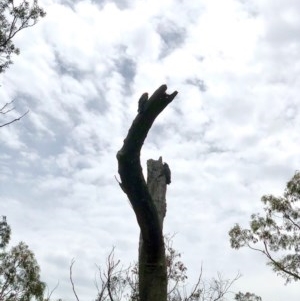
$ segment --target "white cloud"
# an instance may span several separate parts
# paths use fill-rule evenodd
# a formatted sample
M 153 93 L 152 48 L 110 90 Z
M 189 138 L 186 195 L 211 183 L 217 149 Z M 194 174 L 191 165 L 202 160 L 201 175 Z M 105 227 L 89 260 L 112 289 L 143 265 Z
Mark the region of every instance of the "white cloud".
M 265 265 L 265 259 L 247 250 L 235 251 L 230 249 L 227 232 L 236 221 L 246 226 L 251 213 L 261 210 L 260 197 L 269 193 L 280 194 L 299 164 L 299 86 L 299 45 L 297 31 L 300 8 L 297 1 L 276 2 L 260 1 L 135 1 L 74 2 L 47 0 L 41 2 L 48 15 L 35 26 L 20 33 L 15 40 L 21 50 L 20 56 L 14 58 L 14 65 L 2 76 L 1 99 L 8 101 L 15 98 L 16 116 L 28 108 L 31 112 L 19 122 L 1 130 L 0 142 L 1 214 L 6 214 L 13 231 L 13 243 L 22 240 L 28 243 L 36 255 L 41 266 L 43 277 L 52 289 L 60 280 L 60 285 L 53 296 L 68 299 L 73 298 L 68 276 L 70 260 L 75 257 L 74 276 L 82 299 L 94 299 L 96 292 L 94 285 L 94 263 L 102 264 L 113 245 L 124 264 L 137 260 L 138 230 L 135 217 L 129 204 L 114 177 L 117 173 L 116 155 L 136 113 L 138 97 L 146 91 L 151 93 L 162 84 L 168 84 L 168 92 L 180 91 L 173 102 L 158 118 L 148 136 L 142 152 L 143 168 L 146 173 L 145 160 L 162 155 L 172 169 L 172 183 L 168 190 L 168 208 L 165 226 L 166 232 L 178 232 L 174 239 L 174 245 L 181 252 L 191 274 L 191 282 L 196 279 L 202 261 L 206 277 L 214 276 L 217 271 L 223 272 L 224 276 L 233 277 L 239 269 L 245 277 L 237 282 L 236 290 L 254 291 L 267 300 L 297 300 L 297 286 L 285 287 Z M 276 288 L 261 283 L 276 282 Z

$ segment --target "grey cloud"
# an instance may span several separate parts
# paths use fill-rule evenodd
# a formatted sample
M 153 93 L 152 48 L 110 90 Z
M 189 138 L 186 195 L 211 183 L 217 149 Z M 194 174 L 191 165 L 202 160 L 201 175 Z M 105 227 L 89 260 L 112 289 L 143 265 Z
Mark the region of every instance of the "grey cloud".
M 107 4 L 109 3 L 113 3 L 121 10 L 123 10 L 129 8 L 131 5 L 132 1 L 128 0 L 92 0 L 93 3 L 97 5 L 97 6 L 101 8 Z
M 114 58 L 114 61 L 116 69 L 122 76 L 124 78 L 124 82 L 123 87 L 124 95 L 130 95 L 132 91 L 132 87 L 136 73 L 136 66 L 137 68 L 136 61 L 132 58 L 126 55 L 126 46 L 122 45 L 124 46 L 121 46 L 117 47 L 118 51 L 118 56 Z
M 85 75 L 82 70 L 79 69 L 74 63 L 70 62 L 67 61 L 65 57 L 64 59 L 61 54 L 57 51 L 54 51 L 55 58 L 55 62 L 57 69 L 56 68 L 59 77 L 60 76 L 67 75 L 72 77 L 79 81 L 83 79 Z
M 163 58 L 170 54 L 175 49 L 179 47 L 184 43 L 186 36 L 186 32 L 185 28 L 178 26 L 174 21 L 163 19 L 162 19 L 157 22 L 156 29 L 160 36 L 163 42 L 163 44 L 161 52 L 160 57 Z
M 188 84 L 194 85 L 202 92 L 208 91 L 206 90 L 208 89 L 206 84 L 205 84 L 204 80 L 197 78 L 193 78 L 191 79 L 187 79 L 186 82 Z
M 241 3 L 242 7 L 242 9 L 248 13 L 250 17 L 258 17 L 259 15 L 259 9 L 255 2 L 255 0 L 235 0 L 240 3 Z

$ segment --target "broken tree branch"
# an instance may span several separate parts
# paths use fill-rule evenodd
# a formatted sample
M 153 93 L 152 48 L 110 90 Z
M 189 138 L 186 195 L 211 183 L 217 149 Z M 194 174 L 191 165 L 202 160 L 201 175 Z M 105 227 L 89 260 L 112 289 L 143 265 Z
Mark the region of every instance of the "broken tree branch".
M 144 99 L 143 110 L 139 111 L 130 128 L 127 136 L 124 141 L 123 147 L 117 152 L 118 166 L 118 170 L 120 175 L 122 188 L 127 195 L 135 213 L 145 245 L 149 252 L 154 257 L 149 260 L 155 262 L 159 254 L 163 239 L 162 232 L 155 206 L 152 200 L 143 175 L 140 160 L 140 153 L 142 146 L 151 127 L 156 118 L 176 96 L 179 93 L 176 91 L 171 94 L 166 94 L 167 86 L 163 85 L 157 89 L 149 99 Z

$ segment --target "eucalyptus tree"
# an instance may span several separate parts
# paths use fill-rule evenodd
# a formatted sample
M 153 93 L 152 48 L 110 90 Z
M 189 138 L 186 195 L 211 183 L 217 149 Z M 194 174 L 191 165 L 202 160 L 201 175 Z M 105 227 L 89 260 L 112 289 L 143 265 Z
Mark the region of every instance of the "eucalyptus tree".
M 40 7 L 38 5 L 38 1 L 34 0 L 33 2 L 29 1 L 16 1 L 20 4 L 16 4 L 14 0 L 2 0 L 0 4 L 0 73 L 3 73 L 9 66 L 13 62 L 11 57 L 14 53 L 18 55 L 20 53 L 20 49 L 14 44 L 13 39 L 20 31 L 26 28 L 34 26 L 38 21 L 38 20 L 46 15 L 45 11 Z
M 9 66 L 13 63 L 12 56 L 20 54 L 20 49 L 14 44 L 13 39 L 21 30 L 34 26 L 40 18 L 43 18 L 46 14 L 44 10 L 39 6 L 37 0 L 31 1 L 17 1 L 18 5 L 15 0 L 1 0 L 0 3 L 0 73 L 4 73 Z M 3 116 L 15 109 L 12 104 L 13 100 L 0 105 L 0 114 Z M 26 112 L 15 118 L 0 123 L 1 128 L 19 120 L 27 114 L 28 110 Z
M 257 213 L 251 215 L 250 225 L 250 229 L 244 229 L 237 223 L 229 232 L 231 247 L 235 249 L 239 249 L 243 247 L 247 247 L 264 255 L 267 259 L 267 263 L 276 273 L 284 278 L 288 282 L 300 280 L 300 189 L 300 172 L 297 171 L 292 178 L 287 184 L 283 196 L 264 195 L 261 200 L 264 205 L 264 215 Z
M 43 300 L 44 292 L 46 286 L 45 283 L 40 280 L 40 269 L 33 252 L 29 248 L 24 242 L 20 242 L 18 245 L 14 246 L 7 252 L 6 249 L 10 240 L 11 229 L 6 220 L 5 216 L 0 223 L 0 300 L 10 301 L 14 301 L 18 300 L 22 301 L 39 300 L 39 301 Z

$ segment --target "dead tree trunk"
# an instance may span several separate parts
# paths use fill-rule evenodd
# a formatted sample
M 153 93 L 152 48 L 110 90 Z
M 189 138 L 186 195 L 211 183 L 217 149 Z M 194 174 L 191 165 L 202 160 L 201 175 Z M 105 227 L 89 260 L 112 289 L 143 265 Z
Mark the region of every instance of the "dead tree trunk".
M 157 89 L 149 99 L 147 93 L 142 95 L 139 102 L 138 115 L 134 120 L 124 141 L 123 148 L 117 153 L 118 165 L 118 169 L 121 180 L 120 186 L 127 195 L 135 213 L 141 232 L 141 239 L 139 257 L 139 291 L 140 301 L 167 301 L 167 282 L 165 256 L 164 242 L 162 228 L 163 222 L 163 218 L 165 214 L 165 209 L 160 212 L 164 212 L 160 214 L 158 209 L 160 205 L 156 205 L 158 198 L 155 197 L 158 195 L 165 197 L 166 185 L 156 190 L 155 185 L 152 181 L 160 181 L 159 176 L 149 178 L 151 170 L 148 177 L 148 187 L 144 178 L 140 162 L 140 151 L 148 133 L 155 119 L 174 98 L 177 94 L 177 90 L 170 95 L 166 93 L 167 85 L 163 85 Z M 161 164 L 165 183 L 170 182 L 170 177 L 160 158 Z
M 163 227 L 163 220 L 166 214 L 166 185 L 170 183 L 170 170 L 166 170 L 166 165 L 168 168 L 168 165 L 162 161 L 162 156 L 157 160 L 149 159 L 147 162 L 147 186 L 158 213 L 159 221 L 162 229 Z
M 147 252 L 146 252 L 142 235 L 140 235 L 139 250 L 139 292 L 147 292 L 147 287 L 153 287 L 152 291 L 155 295 L 150 296 L 152 300 L 166 300 L 167 294 L 167 271 L 165 255 L 165 247 L 163 245 L 158 264 L 155 266 L 148 266 L 147 257 Z M 157 160 L 149 159 L 147 162 L 147 186 L 156 209 L 161 229 L 163 229 L 163 221 L 166 214 L 166 188 L 168 176 L 166 173 L 165 166 L 162 161 L 162 157 Z

